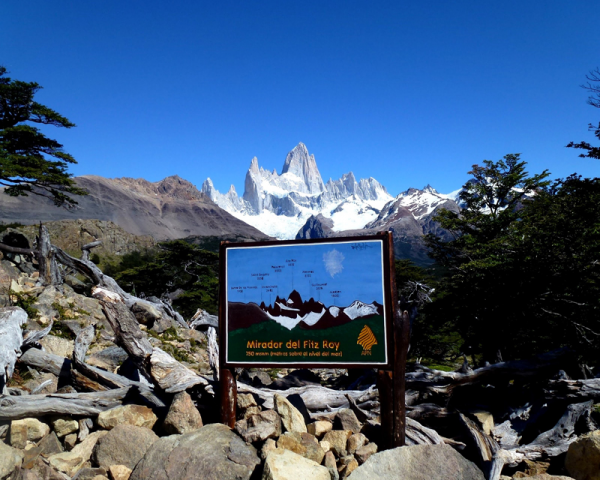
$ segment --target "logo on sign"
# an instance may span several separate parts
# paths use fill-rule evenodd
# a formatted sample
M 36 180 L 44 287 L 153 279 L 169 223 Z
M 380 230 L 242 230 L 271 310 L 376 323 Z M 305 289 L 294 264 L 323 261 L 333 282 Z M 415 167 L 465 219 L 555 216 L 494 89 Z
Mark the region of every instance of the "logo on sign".
M 357 343 L 363 347 L 363 351 L 370 351 L 373 345 L 377 345 L 377 341 L 375 336 L 370 328 L 366 324 L 361 331 L 358 337 Z

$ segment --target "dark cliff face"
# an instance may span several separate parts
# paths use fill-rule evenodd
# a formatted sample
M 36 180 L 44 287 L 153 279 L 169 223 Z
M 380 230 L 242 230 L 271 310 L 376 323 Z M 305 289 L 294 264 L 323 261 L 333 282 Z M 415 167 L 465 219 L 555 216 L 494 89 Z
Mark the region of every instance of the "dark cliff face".
M 169 177 L 159 182 L 149 182 L 143 179 L 134 179 L 128 178 L 112 179 L 96 176 L 83 176 L 75 179 L 78 186 L 84 188 L 90 193 L 86 196 L 76 198 L 78 204 L 74 209 L 57 208 L 50 200 L 34 195 L 26 197 L 10 197 L 0 191 L 0 221 L 28 224 L 58 220 L 94 219 L 113 222 L 128 232 L 137 235 L 149 235 L 158 240 L 165 240 L 183 238 L 191 235 L 202 236 L 243 236 L 257 240 L 270 238 L 261 232 L 238 219 L 219 207 L 189 182 L 176 176 Z
M 326 238 L 332 234 L 333 221 L 320 214 L 316 216 L 311 216 L 300 230 L 296 236 L 296 239 L 305 239 Z

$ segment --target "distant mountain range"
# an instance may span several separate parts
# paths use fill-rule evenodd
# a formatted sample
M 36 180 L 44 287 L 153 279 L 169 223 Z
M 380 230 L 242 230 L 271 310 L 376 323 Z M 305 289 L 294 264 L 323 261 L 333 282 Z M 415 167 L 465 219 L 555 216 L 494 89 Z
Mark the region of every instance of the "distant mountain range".
M 281 174 L 261 168 L 254 157 L 245 178 L 245 190 L 240 198 L 233 185 L 225 195 L 216 190 L 210 178 L 205 179 L 200 192 L 192 183 L 177 176 L 168 177 L 158 182 L 129 178 L 110 179 L 98 176 L 75 177 L 77 185 L 87 190 L 89 195 L 76 198 L 79 203 L 74 209 L 58 208 L 49 200 L 33 195 L 26 197 L 11 197 L 0 194 L 0 223 L 18 222 L 26 224 L 59 220 L 94 219 L 113 222 L 128 232 L 137 235 L 150 235 L 156 240 L 162 240 L 193 237 L 195 243 L 216 248 L 222 239 L 233 241 L 252 241 L 272 239 L 298 239 L 366 235 L 389 230 L 393 231 L 396 257 L 409 258 L 421 265 L 431 263 L 422 236 L 431 232 L 446 238 L 450 235 L 432 220 L 436 213 L 443 208 L 457 212 L 461 209 L 456 202 L 459 190 L 448 195 L 441 194 L 428 185 L 421 190 L 411 188 L 393 198 L 383 185 L 373 178 L 357 180 L 351 171 L 336 180 L 323 181 L 314 158 L 303 143 L 299 143 L 285 158 Z
M 246 304 L 235 302 L 229 302 L 229 319 L 228 329 L 231 331 L 252 326 L 271 319 L 291 331 L 296 327 L 306 330 L 322 330 L 346 324 L 357 319 L 367 319 L 379 315 L 383 315 L 383 306 L 377 302 L 367 304 L 357 300 L 347 307 L 327 306 L 321 302 L 311 298 L 309 300 L 303 301 L 299 293 L 295 289 L 286 299 L 277 297 L 272 304 L 267 305 L 263 302 L 259 305 L 252 303 Z

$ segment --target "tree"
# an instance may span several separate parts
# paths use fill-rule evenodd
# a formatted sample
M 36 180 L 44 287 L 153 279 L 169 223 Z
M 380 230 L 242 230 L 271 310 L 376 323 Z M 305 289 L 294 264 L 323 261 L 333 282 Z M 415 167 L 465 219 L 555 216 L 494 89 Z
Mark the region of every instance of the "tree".
M 60 143 L 47 137 L 37 128 L 29 123 L 71 128 L 75 125 L 55 111 L 35 101 L 34 96 L 42 87 L 36 83 L 13 80 L 6 76 L 6 68 L 0 66 L 0 185 L 7 187 L 3 192 L 12 196 L 26 196 L 30 193 L 51 198 L 57 206 L 71 206 L 77 203 L 70 195 L 85 195 L 86 191 L 76 186 L 67 170 L 68 164 L 77 163 L 73 157 L 64 151 Z
M 588 99 L 588 103 L 596 108 L 600 108 L 600 69 L 597 68 L 586 75 L 587 83 L 580 86 L 591 93 Z M 595 147 L 587 142 L 583 141 L 578 143 L 570 142 L 566 147 L 585 150 L 588 153 L 582 153 L 578 156 L 585 158 L 589 158 L 600 159 L 600 147 Z M 590 131 L 594 131 L 594 135 L 600 140 L 600 121 L 597 127 L 594 127 L 591 123 L 587 126 Z
M 496 361 L 501 359 L 501 352 L 511 345 L 512 338 L 520 320 L 510 312 L 520 278 L 515 278 L 515 268 L 511 240 L 513 227 L 522 221 L 525 202 L 548 185 L 548 171 L 529 177 L 518 154 L 509 154 L 498 162 L 484 161 L 482 166 L 475 164 L 469 174 L 474 177 L 464 185 L 459 199 L 465 208 L 458 214 L 444 209 L 434 219 L 453 234 L 454 239 L 447 242 L 432 235 L 426 236 L 426 242 L 430 249 L 430 256 L 449 271 L 442 286 L 445 294 L 435 302 L 435 314 L 428 314 L 429 318 L 436 317 L 440 324 L 454 323 L 465 343 L 462 350 L 481 353 L 486 361 Z

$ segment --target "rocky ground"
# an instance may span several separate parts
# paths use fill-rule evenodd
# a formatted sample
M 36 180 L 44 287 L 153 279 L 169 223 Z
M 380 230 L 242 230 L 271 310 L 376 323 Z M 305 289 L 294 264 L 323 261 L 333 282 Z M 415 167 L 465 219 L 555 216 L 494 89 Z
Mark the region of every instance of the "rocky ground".
M 537 415 L 535 408 L 513 409 L 511 415 L 477 409 L 477 400 L 459 406 L 457 393 L 444 391 L 453 382 L 493 375 L 500 369 L 446 374 L 416 366 L 407 375 L 407 447 L 383 450 L 375 372 L 348 372 L 337 370 L 239 371 L 237 421 L 234 430 L 220 424 L 214 360 L 211 365 L 211 319 L 202 311 L 183 325 L 154 304 L 129 302 L 127 308 L 118 294 L 90 285 L 83 278 L 67 274 L 63 285 L 42 285 L 34 264 L 10 254 L 0 260 L 0 338 L 18 338 L 17 347 L 0 352 L 1 372 L 8 381 L 0 398 L 0 480 L 77 479 L 81 480 L 202 479 L 408 479 L 573 478 L 577 480 L 600 479 L 600 433 L 596 426 L 599 392 L 593 378 L 576 392 L 571 380 L 556 380 L 576 397 L 561 404 L 570 414 L 545 415 L 545 428 L 537 427 L 540 435 L 533 435 L 523 426 Z

